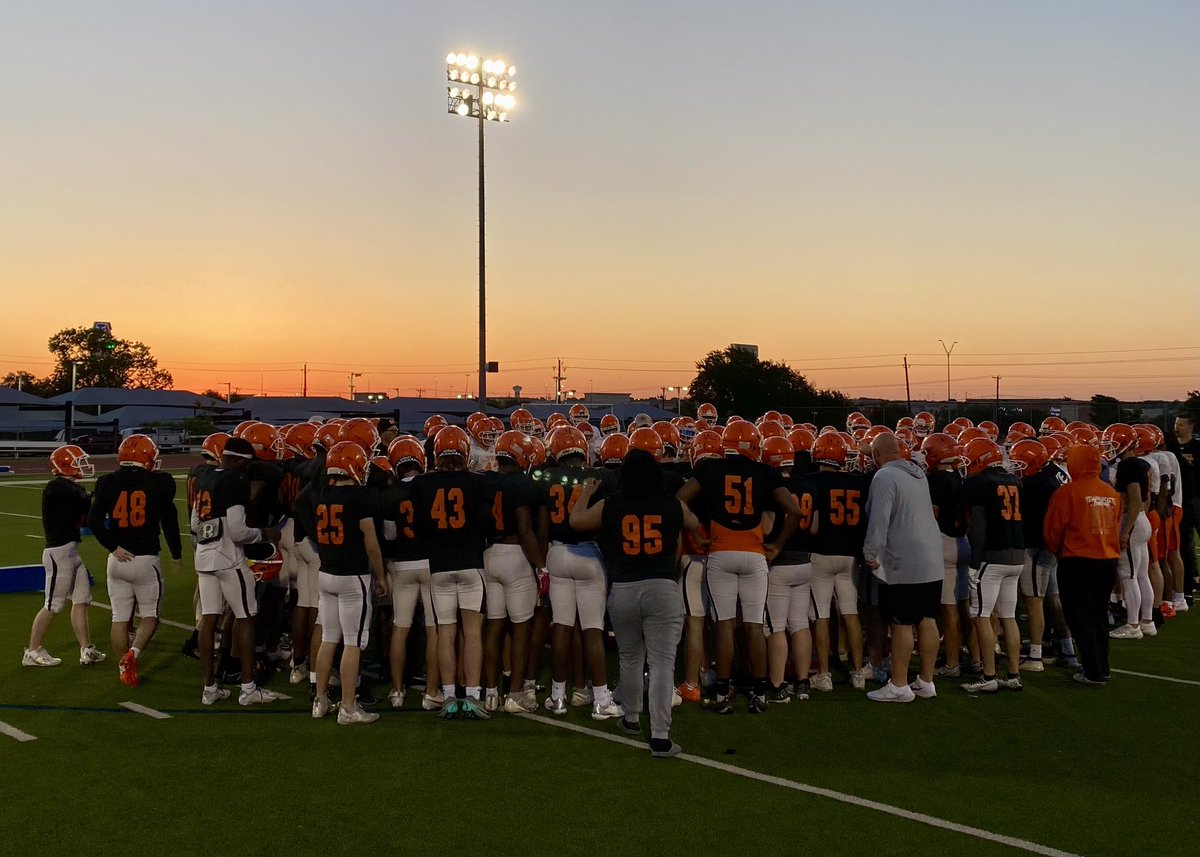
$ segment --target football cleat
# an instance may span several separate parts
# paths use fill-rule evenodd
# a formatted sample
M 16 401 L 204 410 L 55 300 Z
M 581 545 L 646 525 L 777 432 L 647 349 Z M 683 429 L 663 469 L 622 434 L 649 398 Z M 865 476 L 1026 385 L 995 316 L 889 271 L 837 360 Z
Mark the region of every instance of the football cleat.
M 926 699 L 936 698 L 937 694 L 935 685 L 932 681 L 926 682 L 918 676 L 909 686 L 913 693 L 918 697 Z
M 344 726 L 349 725 L 370 723 L 378 720 L 380 715 L 376 713 L 366 711 L 356 704 L 353 708 L 348 711 L 339 704 L 337 716 L 337 724 Z
M 592 708 L 591 719 L 599 721 L 610 719 L 616 717 L 623 717 L 624 713 L 624 709 L 614 701 L 611 701 L 606 705 L 599 702 L 594 703 Z
M 865 689 L 866 677 L 861 670 L 850 673 L 850 681 L 852 689 L 861 691 Z
M 695 703 L 700 701 L 701 697 L 700 689 L 687 682 L 682 682 L 676 689 L 683 702 L 688 702 Z
M 1000 687 L 1011 690 L 1020 691 L 1024 689 L 1019 675 L 1015 676 L 1003 678 L 998 678 L 997 682 Z
M 651 748 L 651 755 L 655 758 L 669 758 L 677 756 L 682 752 L 682 748 L 676 743 L 670 742 L 668 747 L 660 749 Z
M 295 685 L 303 683 L 308 678 L 308 670 L 304 665 L 290 667 L 289 675 L 289 683 Z
M 1158 635 L 1157 627 L 1152 620 L 1146 622 L 1140 623 L 1139 627 L 1143 635 L 1152 637 Z
M 547 711 L 557 716 L 563 716 L 567 714 L 568 710 L 567 702 L 565 698 L 556 699 L 552 697 L 548 697 L 544 704 Z
M 1173 609 L 1176 615 L 1188 612 L 1190 606 L 1184 596 L 1177 593 L 1172 603 Z
M 682 705 L 683 702 L 683 698 L 677 687 L 672 690 L 672 700 L 671 704 L 673 708 Z
M 404 688 L 394 689 L 388 694 L 388 702 L 393 709 L 399 709 L 403 707 L 405 699 L 406 692 Z
M 768 703 L 777 704 L 789 704 L 791 700 L 792 696 L 786 684 L 782 684 L 777 688 L 772 688 L 768 693 L 766 698 Z
M 1043 672 L 1045 668 L 1041 659 L 1029 658 L 1022 658 L 1019 665 L 1020 672 Z
M 889 680 L 878 689 L 867 693 L 867 698 L 872 701 L 899 703 L 905 703 L 913 701 L 916 695 L 908 685 L 898 687 Z
M 935 677 L 950 678 L 959 677 L 961 673 L 961 669 L 960 665 L 955 665 L 952 667 L 944 664 L 935 670 Z
M 239 705 L 246 706 L 257 704 L 264 704 L 278 701 L 281 697 L 276 693 L 268 689 L 256 686 L 252 691 L 240 691 L 238 701 Z
M 106 658 L 106 654 L 96 649 L 94 645 L 90 645 L 80 650 L 80 666 L 87 666 L 103 662 Z
M 22 659 L 22 666 L 29 667 L 53 667 L 61 664 L 61 659 L 51 656 L 44 647 L 36 650 L 25 649 Z
M 986 679 L 981 675 L 978 679 L 972 682 L 961 684 L 961 687 L 969 693 L 996 693 L 999 688 L 999 684 L 996 678 Z
M 467 697 L 459 702 L 459 714 L 463 719 L 472 720 L 488 720 L 491 716 L 484 703 L 477 699 Z
M 1164 601 L 1160 606 L 1160 612 L 1164 619 L 1174 619 L 1177 615 L 1173 602 L 1169 601 Z
M 708 709 L 720 715 L 732 715 L 734 711 L 731 700 L 727 696 L 717 695 Z
M 570 701 L 571 707 L 584 707 L 592 704 L 593 700 L 592 692 L 590 687 L 586 688 L 576 688 L 572 690 Z
M 827 693 L 833 691 L 832 675 L 828 672 L 816 674 L 811 681 L 811 689 L 813 690 Z
M 445 698 L 438 714 L 439 718 L 450 720 L 459 718 L 459 702 L 455 697 Z
M 139 687 L 138 668 L 138 659 L 130 648 L 122 657 L 119 662 L 119 678 L 122 684 L 132 688 Z
M 522 693 L 517 695 L 510 694 L 506 697 L 503 708 L 506 713 L 514 714 L 529 713 L 533 713 L 537 711 L 536 700 L 530 705 L 526 694 Z
M 486 693 L 483 703 L 483 708 L 489 715 L 496 712 L 500 706 L 498 692 L 492 692 L 490 691 Z
M 810 681 L 807 679 L 803 679 L 794 682 L 792 686 L 792 697 L 800 701 L 807 701 L 810 697 Z
M 1097 681 L 1089 678 L 1081 671 L 1073 674 L 1073 679 L 1078 682 L 1088 687 L 1101 688 L 1106 685 L 1106 681 Z
M 1137 640 L 1142 639 L 1143 635 L 1139 626 L 1129 624 L 1125 624 L 1109 632 L 1109 637 L 1113 639 L 1126 639 Z
M 202 692 L 202 704 L 209 707 L 219 701 L 229 698 L 230 694 L 229 690 L 218 686 L 211 688 L 205 687 Z
M 757 714 L 766 713 L 768 706 L 768 702 L 766 696 L 756 694 L 752 694 L 749 699 L 748 710 L 749 714 Z
M 312 706 L 312 717 L 315 719 L 321 719 L 328 713 L 331 707 L 331 703 L 327 695 L 320 695 L 314 698 Z
M 425 692 L 422 696 L 422 701 L 421 706 L 424 711 L 440 711 L 445 703 L 441 692 L 433 696 Z

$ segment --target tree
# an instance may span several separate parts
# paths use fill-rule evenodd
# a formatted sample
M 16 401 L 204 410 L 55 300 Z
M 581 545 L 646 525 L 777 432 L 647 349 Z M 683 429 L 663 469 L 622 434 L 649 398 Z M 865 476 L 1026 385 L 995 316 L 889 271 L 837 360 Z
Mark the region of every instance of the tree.
M 38 379 L 33 373 L 22 370 L 7 373 L 0 381 L 0 386 L 23 391 L 32 395 L 41 396 L 54 395 L 47 390 L 46 379 Z
M 778 409 L 805 421 L 815 413 L 822 415 L 821 420 L 832 419 L 836 411 L 844 421 L 849 402 L 841 392 L 816 389 L 800 374 L 786 364 L 778 361 L 762 360 L 744 349 L 728 348 L 722 351 L 712 351 L 696 364 L 697 374 L 690 386 L 689 395 L 694 402 L 711 402 L 722 416 L 737 414 L 751 421 L 769 409 Z
M 1091 397 L 1091 422 L 1101 427 L 1120 422 L 1131 424 L 1143 422 L 1143 411 L 1141 407 L 1129 406 L 1123 407 L 1118 399 L 1106 395 L 1096 394 Z
M 58 364 L 43 382 L 52 396 L 71 390 L 72 368 L 74 363 L 76 387 L 103 387 L 145 389 L 168 389 L 174 381 L 169 371 L 161 369 L 147 346 L 141 342 L 115 338 L 109 332 L 88 327 L 62 329 L 50 338 L 48 348 Z

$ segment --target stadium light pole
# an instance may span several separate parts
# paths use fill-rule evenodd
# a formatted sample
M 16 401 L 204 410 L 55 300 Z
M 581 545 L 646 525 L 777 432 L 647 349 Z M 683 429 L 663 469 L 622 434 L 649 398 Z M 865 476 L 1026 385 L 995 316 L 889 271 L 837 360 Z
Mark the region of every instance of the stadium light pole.
M 951 398 L 951 355 L 955 346 L 958 344 L 955 340 L 948 349 L 943 340 L 939 339 L 939 342 L 945 351 L 947 368 L 946 370 L 947 386 L 947 403 Z
M 451 85 L 447 88 L 449 113 L 478 120 L 478 176 L 479 242 L 478 265 L 479 289 L 479 382 L 478 390 L 479 410 L 487 413 L 486 378 L 488 363 L 486 353 L 485 179 L 485 121 L 493 121 L 503 123 L 508 121 L 509 113 L 515 105 L 514 97 L 516 68 L 503 60 L 495 58 L 481 59 L 478 55 L 453 52 L 446 55 L 447 79 Z
M 677 415 L 682 416 L 682 400 L 691 387 L 686 386 L 673 387 L 669 387 L 666 389 L 677 393 Z

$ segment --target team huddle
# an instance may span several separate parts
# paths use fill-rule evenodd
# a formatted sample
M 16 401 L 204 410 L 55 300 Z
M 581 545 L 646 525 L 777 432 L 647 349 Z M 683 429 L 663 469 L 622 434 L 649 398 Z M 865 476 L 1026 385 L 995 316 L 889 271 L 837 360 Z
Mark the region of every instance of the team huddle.
M 201 662 L 204 706 L 226 700 L 236 679 L 240 705 L 271 703 L 279 696 L 257 682 L 265 656 L 291 640 L 285 668 L 292 684 L 310 683 L 313 718 L 335 711 L 340 725 L 375 721 L 360 685 L 364 650 L 376 644 L 395 709 L 418 691 L 420 706 L 445 718 L 487 719 L 496 712 L 565 714 L 575 706 L 634 735 L 642 707 L 644 666 L 648 663 L 651 748 L 659 756 L 679 751 L 668 739 L 671 706 L 693 702 L 727 715 L 740 694 L 749 713 L 834 690 L 835 671 L 874 701 L 904 702 L 936 696 L 935 680 L 956 678 L 974 695 L 1022 689 L 1022 675 L 1058 662 L 1089 687 L 1108 682 L 1107 639 L 1141 640 L 1186 609 L 1180 548 L 1182 471 L 1161 430 L 1152 425 L 1092 425 L 1050 417 L 1039 426 L 956 420 L 939 431 L 930 412 L 902 418 L 893 430 L 851 413 L 845 428 L 798 423 L 774 410 L 751 422 L 702 404 L 696 416 L 656 422 L 641 414 L 626 426 L 609 413 L 595 425 L 579 403 L 543 423 L 522 407 L 502 419 L 476 412 L 461 427 L 431 416 L 421 437 L 399 434 L 387 419 L 330 419 L 276 427 L 253 420 L 207 438 L 187 481 L 187 526 L 195 550 L 197 623 L 190 650 Z M 76 549 L 85 523 L 106 551 L 113 648 L 122 684 L 137 687 L 139 659 L 156 632 L 163 595 L 160 534 L 177 566 L 183 551 L 173 477 L 159 471 L 158 451 L 148 437 L 133 435 L 120 444 L 117 471 L 100 477 L 90 498 L 79 483 L 94 470 L 79 446 L 55 449 L 44 497 L 46 597 L 22 660 L 26 666 L 57 666 L 41 641 L 68 599 L 83 666 L 106 660 L 90 639 L 86 613 L 92 587 Z M 1116 576 L 1101 606 L 1120 619 L 1098 631 L 1058 580 L 1059 557 L 1115 560 Z M 610 688 L 606 654 L 611 630 L 621 659 L 620 683 Z M 537 697 L 548 643 L 551 681 L 541 704 Z M 1097 479 L 1113 487 L 1074 494 L 1066 486 Z M 1076 513 L 1088 515 L 1094 539 L 1071 527 Z M 1029 645 L 1023 650 L 1016 614 L 1023 601 Z M 921 668 L 907 680 L 917 627 Z M 410 638 L 425 643 L 420 665 L 409 657 Z

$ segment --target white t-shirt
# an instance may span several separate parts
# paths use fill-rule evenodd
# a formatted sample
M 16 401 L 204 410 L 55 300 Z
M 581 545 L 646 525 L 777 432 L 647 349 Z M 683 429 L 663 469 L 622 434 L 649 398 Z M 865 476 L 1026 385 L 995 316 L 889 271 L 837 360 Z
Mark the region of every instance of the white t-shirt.
M 1155 450 L 1150 454 L 1158 460 L 1160 473 L 1170 477 L 1172 494 L 1171 499 L 1172 505 L 1182 507 L 1182 475 L 1177 458 L 1172 453 L 1161 450 Z

